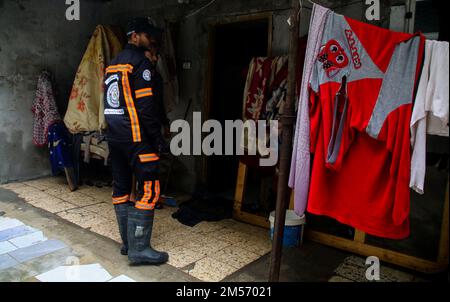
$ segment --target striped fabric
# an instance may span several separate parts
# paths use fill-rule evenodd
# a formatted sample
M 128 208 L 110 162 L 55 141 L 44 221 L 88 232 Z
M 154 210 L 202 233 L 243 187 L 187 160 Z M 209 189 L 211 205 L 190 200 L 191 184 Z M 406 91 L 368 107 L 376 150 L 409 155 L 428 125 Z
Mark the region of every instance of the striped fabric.
M 146 88 L 144 89 L 137 90 L 135 91 L 136 99 L 137 99 L 149 96 L 153 96 L 153 93 L 152 88 Z
M 142 163 L 157 161 L 159 160 L 159 159 L 158 155 L 151 153 L 153 154 L 145 154 L 139 155 L 139 158 Z
M 130 197 L 130 195 L 128 194 L 123 196 L 117 197 L 112 196 L 114 197 L 112 197 L 113 203 L 115 205 L 125 203 L 129 201 Z
M 143 210 L 154 210 L 156 203 L 159 199 L 160 195 L 160 184 L 158 180 L 154 181 L 148 181 L 144 183 L 144 193 L 142 197 L 139 201 L 136 202 L 136 208 Z

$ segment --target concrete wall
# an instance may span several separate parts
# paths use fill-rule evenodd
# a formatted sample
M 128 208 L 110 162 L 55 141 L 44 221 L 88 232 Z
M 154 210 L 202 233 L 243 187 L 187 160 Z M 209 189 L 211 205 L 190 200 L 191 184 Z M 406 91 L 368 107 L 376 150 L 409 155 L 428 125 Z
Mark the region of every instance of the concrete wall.
M 98 1 L 82 1 L 81 10 L 81 21 L 71 22 L 67 21 L 65 17 L 66 6 L 65 1 L 57 0 L 38 1 L 24 0 L 0 0 L 0 178 L 0 183 L 17 180 L 32 178 L 50 174 L 47 148 L 39 149 L 32 144 L 32 115 L 30 109 L 34 98 L 38 73 L 45 67 L 54 74 L 56 82 L 57 101 L 61 112 L 65 113 L 66 105 L 76 70 L 81 59 L 88 41 L 97 23 L 97 14 L 102 4 Z
M 90 36 L 97 24 L 114 24 L 124 26 L 129 19 L 136 16 L 153 16 L 161 25 L 165 20 L 176 21 L 179 25 L 179 32 L 177 36 L 177 53 L 179 61 L 187 60 L 192 62 L 192 70 L 180 70 L 179 76 L 181 101 L 169 116 L 172 120 L 182 118 L 189 99 L 193 99 L 193 110 L 202 111 L 205 98 L 206 74 L 208 63 L 209 23 L 227 19 L 231 20 L 236 16 L 265 12 L 273 12 L 273 39 L 272 43 L 273 55 L 287 54 L 289 43 L 289 31 L 286 21 L 290 12 L 290 0 L 218 0 L 190 18 L 185 18 L 210 0 L 191 0 L 189 4 L 178 4 L 178 0 L 113 0 L 109 1 L 81 0 L 81 20 L 69 22 L 65 18 L 65 1 L 56 0 L 36 1 L 24 0 L 18 1 L 0 0 L 0 97 L 0 182 L 36 177 L 49 174 L 49 168 L 47 151 L 35 148 L 32 144 L 32 117 L 30 109 L 34 96 L 37 75 L 44 66 L 54 73 L 57 85 L 57 99 L 61 113 L 65 112 L 68 97 L 76 69 L 80 61 Z M 175 166 L 175 174 L 184 176 L 177 179 L 176 188 L 191 192 L 200 178 L 203 162 L 201 157 L 179 157 Z M 355 19 L 363 20 L 365 11 L 364 0 L 355 4 L 352 0 L 329 1 L 323 0 L 317 2 Z M 301 35 L 307 34 L 308 29 L 311 3 L 303 0 L 305 7 L 301 15 Z M 384 0 L 382 7 L 382 20 L 375 24 L 387 27 L 389 19 L 388 13 L 391 2 Z
M 129 19 L 136 16 L 152 16 L 160 25 L 166 20 L 179 21 L 179 33 L 177 37 L 177 54 L 179 62 L 184 60 L 192 62 L 192 68 L 188 70 L 180 70 L 179 74 L 181 102 L 169 116 L 172 120 L 182 118 L 189 99 L 193 98 L 193 110 L 202 112 L 205 99 L 205 91 L 207 84 L 206 74 L 208 66 L 208 60 L 209 24 L 216 21 L 231 20 L 236 16 L 267 12 L 273 12 L 273 36 L 272 47 L 273 55 L 287 54 L 289 46 L 289 30 L 287 20 L 290 13 L 291 0 L 248 0 L 244 1 L 234 0 L 218 0 L 203 10 L 193 16 L 185 17 L 204 5 L 209 4 L 210 0 L 196 1 L 191 0 L 189 4 L 178 4 L 178 0 L 158 1 L 129 0 L 126 6 L 122 0 L 114 0 L 105 4 L 101 17 L 102 21 L 106 23 L 112 23 L 124 26 Z M 174 184 L 178 190 L 192 191 L 197 183 L 201 181 L 201 174 L 203 162 L 202 157 L 179 157 L 175 169 L 177 175 L 182 175 Z M 337 12 L 358 20 L 364 20 L 366 7 L 363 0 L 355 4 L 352 0 L 331 1 L 315 1 L 333 9 Z M 302 36 L 308 32 L 311 10 L 311 5 L 307 0 L 303 1 L 305 7 L 301 15 L 301 27 L 300 31 Z M 381 21 L 372 23 L 382 26 L 387 27 L 388 16 L 390 1 L 383 1 L 382 6 Z
M 241 1 L 232 0 L 218 1 L 192 17 L 186 18 L 184 17 L 210 1 L 193 1 L 188 5 L 181 5 L 175 0 L 163 1 L 130 1 L 130 5 L 124 6 L 122 1 L 116 0 L 106 4 L 102 16 L 102 20 L 107 23 L 114 23 L 124 26 L 129 19 L 136 16 L 152 16 L 160 25 L 166 20 L 179 21 L 179 32 L 176 38 L 178 47 L 176 51 L 180 63 L 184 60 L 192 62 L 191 70 L 179 70 L 180 94 L 180 102 L 168 116 L 172 120 L 183 118 L 189 99 L 193 100 L 191 111 L 203 111 L 205 97 L 206 75 L 208 64 L 208 51 L 209 23 L 231 16 L 275 10 L 274 17 L 274 37 L 273 46 L 274 54 L 286 54 L 288 45 L 288 34 L 286 21 L 288 2 L 284 0 L 272 1 L 251 0 Z M 182 156 L 177 158 L 174 175 L 183 175 L 170 184 L 176 189 L 186 191 L 193 191 L 197 183 L 201 181 L 201 174 L 203 161 L 201 156 Z M 188 121 L 193 119 L 191 114 Z

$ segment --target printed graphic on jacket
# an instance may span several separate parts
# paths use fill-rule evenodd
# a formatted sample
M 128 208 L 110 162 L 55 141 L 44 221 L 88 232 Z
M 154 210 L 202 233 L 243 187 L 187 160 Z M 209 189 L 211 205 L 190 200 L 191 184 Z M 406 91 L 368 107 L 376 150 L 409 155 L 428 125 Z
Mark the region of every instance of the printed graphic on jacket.
M 163 94 L 161 78 L 149 60 L 145 55 L 143 50 L 131 44 L 127 44 L 121 53 L 116 56 L 105 70 L 104 92 L 104 114 L 108 127 L 106 133 L 107 138 L 109 142 L 135 143 L 144 142 L 149 143 L 153 151 L 157 151 L 160 145 L 164 143 L 161 131 L 162 124 L 167 118 L 165 114 L 162 99 Z
M 120 94 L 119 85 L 118 83 L 119 79 L 118 75 L 112 75 L 105 81 L 105 85 L 108 86 L 107 95 L 106 94 L 108 104 L 113 108 L 119 108 L 120 106 Z
M 322 66 L 326 73 L 329 78 L 333 78 L 340 70 L 348 65 L 348 58 L 344 50 L 336 40 L 332 39 L 332 40 L 328 41 L 326 45 L 322 47 L 321 51 L 318 57 L 318 61 L 322 63 Z

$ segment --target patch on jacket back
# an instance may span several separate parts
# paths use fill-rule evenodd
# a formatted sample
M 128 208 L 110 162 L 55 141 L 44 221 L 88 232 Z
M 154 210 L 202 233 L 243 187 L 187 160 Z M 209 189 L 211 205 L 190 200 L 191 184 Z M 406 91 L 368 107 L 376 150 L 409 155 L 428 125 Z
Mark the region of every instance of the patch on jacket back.
M 147 81 L 151 81 L 151 71 L 147 69 L 145 71 L 144 69 L 143 75 L 143 79 Z
M 108 88 L 107 93 L 107 101 L 110 107 L 111 106 L 113 108 L 119 108 L 120 106 L 120 92 L 119 87 L 117 82 L 113 82 Z
M 104 111 L 104 115 L 124 115 L 124 109 L 105 109 Z

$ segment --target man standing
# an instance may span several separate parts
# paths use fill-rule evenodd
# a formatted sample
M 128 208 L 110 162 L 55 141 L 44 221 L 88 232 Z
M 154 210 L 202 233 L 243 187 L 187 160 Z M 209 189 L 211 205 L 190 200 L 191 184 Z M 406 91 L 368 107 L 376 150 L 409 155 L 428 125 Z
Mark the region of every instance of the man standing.
M 146 57 L 145 52 L 150 50 L 152 57 L 157 57 L 158 46 L 161 42 L 162 30 L 150 23 L 148 18 L 138 18 L 131 21 L 128 25 L 127 31 L 128 43 L 123 51 L 114 59 L 106 70 L 105 79 L 104 114 L 108 125 L 107 134 L 111 157 L 113 178 L 113 201 L 123 245 L 120 252 L 128 257 L 130 264 L 159 264 L 167 262 L 169 254 L 155 250 L 150 246 L 155 206 L 160 196 L 159 171 L 159 153 L 168 151 L 168 147 L 162 136 L 161 128 L 167 119 L 163 113 L 161 85 L 155 81 L 158 77 L 155 71 L 154 64 Z M 136 204 L 130 202 L 133 172 L 138 182 Z

